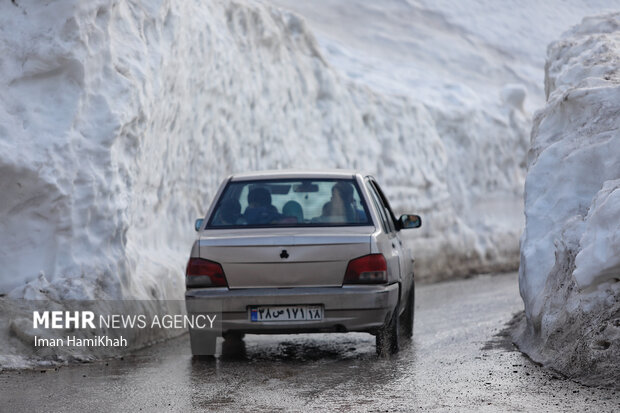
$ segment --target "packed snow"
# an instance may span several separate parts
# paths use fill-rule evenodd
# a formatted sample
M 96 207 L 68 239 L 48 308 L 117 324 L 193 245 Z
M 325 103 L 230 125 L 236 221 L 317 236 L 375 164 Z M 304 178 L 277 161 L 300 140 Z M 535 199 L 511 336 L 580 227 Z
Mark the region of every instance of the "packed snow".
M 69 0 L 55 3 L 21 1 L 0 3 L 0 162 L 2 197 L 0 201 L 0 295 L 3 316 L 0 320 L 0 365 L 17 365 L 29 352 L 25 319 L 15 312 L 10 300 L 49 300 L 61 305 L 64 299 L 179 299 L 184 294 L 183 269 L 194 237 L 192 220 L 204 214 L 219 182 L 231 172 L 294 167 L 363 169 L 375 175 L 384 186 L 397 212 L 419 212 L 426 222 L 420 231 L 410 231 L 417 257 L 417 277 L 430 280 L 479 271 L 516 268 L 522 220 L 521 206 L 531 109 L 543 98 L 538 86 L 546 43 L 583 15 L 609 8 L 609 2 L 562 2 L 562 8 L 539 5 L 504 10 L 489 2 L 425 2 L 389 1 L 380 3 L 351 1 L 327 2 L 305 16 L 319 35 L 317 40 L 303 17 L 267 3 L 246 0 L 195 2 L 88 1 Z M 601 202 L 601 214 L 611 214 Z
M 617 385 L 620 362 L 620 74 L 620 13 L 587 18 L 549 46 L 545 83 L 547 106 L 535 116 L 525 191 L 526 226 L 521 247 L 520 288 L 525 305 L 527 323 L 518 339 L 520 347 L 533 358 L 571 377 L 594 384 Z
M 353 81 L 366 84 L 385 94 L 401 95 L 422 103 L 429 112 L 447 158 L 444 176 L 449 198 L 424 211 L 426 232 L 422 240 L 415 233 L 412 240 L 417 252 L 417 276 L 439 279 L 454 274 L 512 269 L 518 266 L 518 241 L 524 224 L 522 198 L 527 149 L 531 127 L 531 113 L 545 104 L 543 84 L 546 45 L 587 15 L 620 8 L 620 1 L 598 0 L 585 2 L 580 0 L 499 2 L 495 0 L 386 0 L 379 2 L 360 0 L 316 0 L 309 2 L 290 0 L 270 0 L 275 4 L 293 10 L 305 18 L 334 69 Z M 386 190 L 401 211 L 419 209 L 420 198 L 409 198 L 398 192 L 389 175 L 380 174 L 381 182 L 388 184 Z M 449 218 L 439 212 L 443 209 L 452 209 Z

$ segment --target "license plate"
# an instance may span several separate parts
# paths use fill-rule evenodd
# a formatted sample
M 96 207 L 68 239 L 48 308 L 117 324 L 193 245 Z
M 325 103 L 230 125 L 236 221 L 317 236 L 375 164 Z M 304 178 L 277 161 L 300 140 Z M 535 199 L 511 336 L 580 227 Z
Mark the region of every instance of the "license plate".
M 323 306 L 319 305 L 302 305 L 298 306 L 268 306 L 250 307 L 250 320 L 254 322 L 267 322 L 290 321 L 315 321 L 323 319 Z

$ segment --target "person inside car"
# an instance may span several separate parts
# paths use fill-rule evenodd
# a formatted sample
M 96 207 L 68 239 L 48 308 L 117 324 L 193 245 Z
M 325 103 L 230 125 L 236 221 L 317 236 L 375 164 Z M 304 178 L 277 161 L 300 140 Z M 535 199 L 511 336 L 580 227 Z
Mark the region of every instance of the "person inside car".
M 296 223 L 304 223 L 303 213 L 303 209 L 301 205 L 297 202 L 293 200 L 291 200 L 285 203 L 282 209 L 282 214 L 287 218 L 294 218 Z
M 325 222 L 358 222 L 360 219 L 365 220 L 365 213 L 355 207 L 355 201 L 353 197 L 353 192 L 354 190 L 350 183 L 338 182 L 332 188 L 332 195 L 330 201 L 324 204 L 321 217 L 323 218 Z
M 240 223 L 239 221 L 242 220 L 241 213 L 241 206 L 238 200 L 230 198 L 223 201 L 220 207 L 220 218 L 221 224 L 226 225 L 234 225 Z
M 261 187 L 250 189 L 248 196 L 248 206 L 244 213 L 244 217 L 248 224 L 253 225 L 268 224 L 278 219 L 280 216 L 276 207 L 271 204 L 271 195 L 268 189 Z

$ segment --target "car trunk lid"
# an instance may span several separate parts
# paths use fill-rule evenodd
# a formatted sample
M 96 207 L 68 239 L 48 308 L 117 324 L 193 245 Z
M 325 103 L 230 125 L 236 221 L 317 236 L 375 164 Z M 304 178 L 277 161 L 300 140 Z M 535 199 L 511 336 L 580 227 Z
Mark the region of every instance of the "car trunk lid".
M 358 228 L 357 231 L 342 231 L 338 233 L 321 232 L 289 234 L 285 233 L 269 235 L 265 234 L 248 235 L 242 233 L 203 237 L 200 241 L 200 257 L 221 263 L 224 270 L 229 288 L 276 288 L 341 286 L 348 263 L 351 259 L 370 253 L 370 233 L 361 233 Z

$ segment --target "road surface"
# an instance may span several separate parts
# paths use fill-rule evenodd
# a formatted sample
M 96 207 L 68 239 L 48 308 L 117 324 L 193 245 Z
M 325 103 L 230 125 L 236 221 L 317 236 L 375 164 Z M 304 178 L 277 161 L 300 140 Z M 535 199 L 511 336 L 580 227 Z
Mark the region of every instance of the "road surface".
M 262 336 L 248 335 L 242 343 L 222 343 L 223 355 L 211 360 L 192 361 L 187 335 L 152 347 L 121 359 L 42 370 L 0 372 L 0 411 L 231 411 L 459 411 L 620 411 L 620 392 L 586 387 L 560 378 L 536 365 L 513 348 L 509 340 L 500 334 L 513 315 L 523 309 L 515 273 L 421 286 L 417 290 L 414 340 L 402 344 L 400 353 L 388 360 L 375 356 L 374 337 L 366 334 L 333 334 Z

